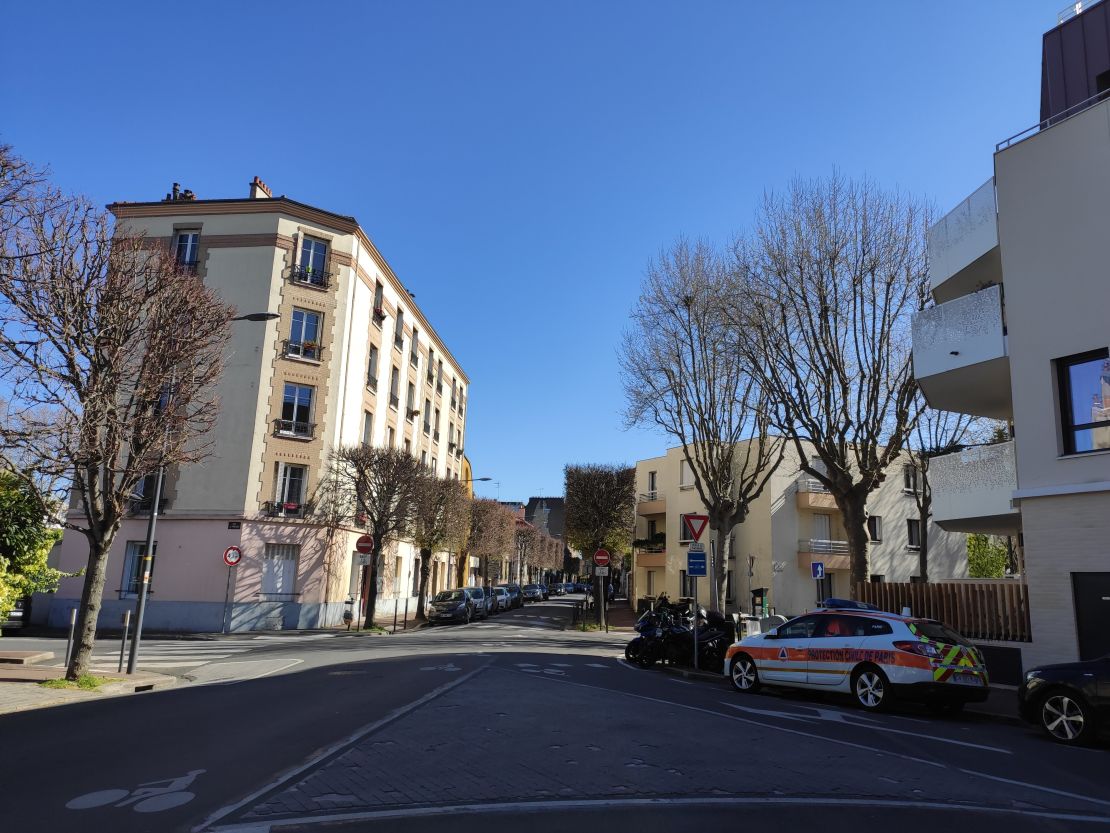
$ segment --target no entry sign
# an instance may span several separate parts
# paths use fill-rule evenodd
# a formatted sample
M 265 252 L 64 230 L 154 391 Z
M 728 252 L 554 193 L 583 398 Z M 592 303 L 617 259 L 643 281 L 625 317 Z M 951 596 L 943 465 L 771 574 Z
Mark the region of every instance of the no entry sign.
M 609 565 L 610 561 L 610 553 L 604 549 L 600 549 L 594 554 L 593 558 L 594 564 L 599 567 L 604 567 Z
M 230 546 L 223 552 L 223 559 L 226 565 L 230 567 L 236 566 L 240 561 L 242 557 L 242 553 L 240 548 L 236 546 Z
M 370 554 L 373 550 L 374 541 L 373 536 L 367 534 L 358 538 L 355 546 L 357 551 L 362 554 Z

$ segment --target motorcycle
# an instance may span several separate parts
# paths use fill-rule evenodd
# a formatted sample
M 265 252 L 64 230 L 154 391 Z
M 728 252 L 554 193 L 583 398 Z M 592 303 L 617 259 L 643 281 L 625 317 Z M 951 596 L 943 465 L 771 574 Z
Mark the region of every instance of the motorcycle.
M 700 609 L 696 628 L 697 640 L 698 669 L 719 673 L 723 671 L 725 654 L 730 641 L 724 627 L 724 618 L 717 610 L 707 613 Z M 665 657 L 668 664 L 686 667 L 693 667 L 694 639 L 695 630 L 692 623 L 684 622 L 674 622 L 665 641 Z
M 664 657 L 664 641 L 666 632 L 669 627 L 668 612 L 664 610 L 649 610 L 644 612 L 634 626 L 634 630 L 639 634 L 628 643 L 625 650 L 625 658 L 630 664 L 646 668 Z

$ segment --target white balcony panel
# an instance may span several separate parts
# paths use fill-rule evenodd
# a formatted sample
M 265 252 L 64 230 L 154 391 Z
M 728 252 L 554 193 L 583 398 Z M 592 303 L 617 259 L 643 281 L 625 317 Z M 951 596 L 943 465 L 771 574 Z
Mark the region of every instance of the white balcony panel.
M 938 302 L 945 302 L 974 291 L 985 284 L 1002 281 L 994 178 L 993 177 L 957 206 L 930 229 L 927 237 L 930 266 L 931 291 Z
M 1020 511 L 1013 506 L 1012 496 L 1017 484 L 1014 441 L 971 448 L 934 458 L 929 463 L 928 476 L 933 498 L 933 519 L 943 529 L 950 532 L 1005 534 L 1015 535 L 1020 529 Z
M 994 286 L 921 311 L 914 319 L 912 327 L 914 373 L 920 387 L 930 405 L 934 408 L 1000 419 L 1012 418 L 1012 406 L 1009 362 L 1004 324 L 1001 287 Z

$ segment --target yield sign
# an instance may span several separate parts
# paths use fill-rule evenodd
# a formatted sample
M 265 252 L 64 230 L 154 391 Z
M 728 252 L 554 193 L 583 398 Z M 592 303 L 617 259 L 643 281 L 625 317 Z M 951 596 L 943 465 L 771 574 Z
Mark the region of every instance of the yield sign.
M 709 519 L 707 515 L 689 514 L 683 514 L 681 519 L 684 529 L 688 536 L 685 540 L 699 541 Z

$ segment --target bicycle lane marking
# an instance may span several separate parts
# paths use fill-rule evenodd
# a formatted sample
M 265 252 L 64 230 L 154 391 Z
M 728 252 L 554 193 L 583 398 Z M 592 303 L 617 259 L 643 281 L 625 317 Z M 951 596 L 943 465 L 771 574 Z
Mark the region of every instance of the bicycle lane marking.
M 184 790 L 200 775 L 208 771 L 204 769 L 190 770 L 186 775 L 142 783 L 132 790 L 127 790 L 118 788 L 96 791 L 76 797 L 67 802 L 65 808 L 72 810 L 83 810 L 103 807 L 113 803 L 117 809 L 130 805 L 133 811 L 142 813 L 159 812 L 181 806 L 191 801 L 196 797 L 194 793 Z

